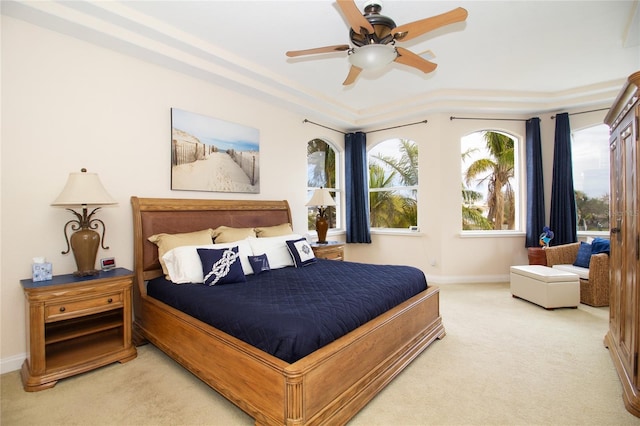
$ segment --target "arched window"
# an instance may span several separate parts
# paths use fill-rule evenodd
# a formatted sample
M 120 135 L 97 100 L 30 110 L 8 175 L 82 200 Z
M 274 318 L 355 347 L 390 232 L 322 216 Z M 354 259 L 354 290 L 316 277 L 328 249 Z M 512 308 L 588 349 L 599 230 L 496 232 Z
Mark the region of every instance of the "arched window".
M 492 130 L 483 130 L 467 135 L 461 139 L 462 173 L 462 230 L 489 230 L 493 231 L 510 230 L 519 230 L 522 220 L 520 220 L 519 168 L 517 159 L 519 158 L 519 140 L 514 136 L 503 132 Z
M 329 190 L 336 203 L 336 206 L 327 207 L 327 220 L 329 223 L 329 229 L 333 229 L 340 228 L 340 200 L 341 200 L 339 184 L 340 180 L 337 164 L 339 164 L 339 152 L 328 142 L 321 139 L 314 139 L 308 142 L 307 149 L 307 190 L 308 194 L 307 199 L 310 199 L 315 189 L 324 188 Z M 308 230 L 314 231 L 316 222 L 317 207 L 308 207 Z
M 576 131 L 572 133 L 572 158 L 574 189 L 576 197 L 577 221 L 578 232 L 599 231 L 609 231 L 609 206 L 610 186 L 609 163 L 609 129 L 607 125 L 602 124 Z
M 372 228 L 384 228 L 407 229 L 417 226 L 417 217 L 418 205 L 417 201 L 418 183 L 418 144 L 412 140 L 395 138 L 381 142 L 370 149 L 368 154 L 370 215 L 370 224 Z

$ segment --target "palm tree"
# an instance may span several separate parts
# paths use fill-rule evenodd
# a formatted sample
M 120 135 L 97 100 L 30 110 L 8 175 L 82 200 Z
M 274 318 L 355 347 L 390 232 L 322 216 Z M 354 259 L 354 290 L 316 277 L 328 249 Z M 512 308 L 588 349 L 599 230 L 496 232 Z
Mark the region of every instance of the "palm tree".
M 323 168 L 316 168 L 312 169 L 313 175 L 308 177 L 308 181 L 307 185 L 310 187 L 316 187 L 335 188 L 335 151 L 330 147 L 328 143 L 320 139 L 313 139 L 307 145 L 307 157 L 317 152 L 323 153 Z M 327 209 L 327 218 L 330 228 L 334 228 L 336 221 L 336 208 L 330 205 Z M 314 209 L 309 209 L 308 214 L 308 229 L 315 230 L 316 216 Z M 331 195 L 335 197 L 335 192 Z
M 378 155 L 374 157 L 376 159 L 387 165 L 387 166 L 396 171 L 403 184 L 406 186 L 417 186 L 418 182 L 418 147 L 416 143 L 410 140 L 404 139 L 400 139 L 400 148 L 399 146 L 400 155 L 400 159 L 390 156 Z
M 370 164 L 369 169 L 370 181 L 369 188 L 385 188 L 396 186 L 399 180 L 403 186 L 416 186 L 418 182 L 418 146 L 411 140 L 401 139 L 399 148 L 400 154 L 399 158 L 391 156 L 378 155 L 373 158 L 383 164 Z M 417 210 L 416 191 L 411 189 L 411 196 L 403 196 L 393 191 L 376 191 L 370 192 L 370 200 L 371 222 L 372 227 L 405 228 L 412 225 L 417 225 Z M 387 169 L 391 172 L 386 173 Z
M 476 203 L 482 201 L 482 195 L 480 192 L 467 188 L 462 182 L 462 230 L 491 229 L 492 226 L 482 214 L 482 208 L 477 206 Z M 463 161 L 471 156 L 471 154 L 479 150 L 476 148 L 468 148 L 461 156 Z M 490 226 L 486 226 L 488 222 Z
M 318 187 L 335 188 L 335 184 L 334 180 L 335 176 L 335 151 L 324 141 L 320 139 L 314 139 L 307 144 L 307 157 L 315 152 L 320 152 L 324 153 L 324 167 L 322 170 L 314 169 L 314 174 L 310 179 L 307 186 L 314 187 Z
M 488 230 L 493 228 L 493 224 L 484 216 L 483 216 L 483 209 L 475 204 L 482 201 L 483 197 L 482 193 L 465 187 L 464 183 L 461 183 L 462 189 L 462 230 Z M 471 148 L 463 152 L 461 156 L 463 161 L 468 158 L 479 149 L 475 148 Z
M 462 230 L 485 230 L 492 229 L 493 225 L 487 218 L 483 216 L 483 212 L 481 207 L 476 206 L 476 203 L 481 201 L 483 196 L 480 192 L 466 188 L 462 184 L 462 196 L 463 200 L 462 211 Z
M 372 227 L 389 227 L 392 222 L 396 212 L 393 201 L 394 195 L 392 191 L 375 191 L 370 193 L 369 197 L 370 205 L 370 221 Z M 377 164 L 369 164 L 369 188 L 383 188 L 391 186 L 396 174 L 395 171 L 387 175 L 383 167 Z
M 506 219 L 508 229 L 513 229 L 515 221 L 515 194 L 510 182 L 514 175 L 514 140 L 507 135 L 496 132 L 485 132 L 483 136 L 485 140 L 487 149 L 490 157 L 476 160 L 468 167 L 465 173 L 465 183 L 468 187 L 473 180 L 479 183 L 487 183 L 488 189 L 487 202 L 489 209 L 487 219 L 493 223 L 493 229 L 500 230 L 505 222 L 505 210 L 509 213 Z M 508 208 L 505 208 L 505 203 L 508 203 Z

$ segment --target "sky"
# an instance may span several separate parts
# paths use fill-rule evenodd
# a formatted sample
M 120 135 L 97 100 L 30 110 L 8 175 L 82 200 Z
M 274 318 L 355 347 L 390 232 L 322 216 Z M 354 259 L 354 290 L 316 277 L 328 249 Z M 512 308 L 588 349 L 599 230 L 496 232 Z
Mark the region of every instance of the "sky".
M 607 125 L 603 124 L 578 131 L 572 133 L 572 152 L 574 184 L 574 189 L 582 191 L 592 198 L 597 198 L 610 193 L 609 176 L 609 164 L 610 160 L 609 143 L 609 129 Z
M 255 128 L 210 117 L 174 108 L 172 108 L 172 127 L 186 132 L 198 138 L 203 144 L 214 145 L 221 150 L 234 149 L 237 151 L 259 151 L 259 131 Z

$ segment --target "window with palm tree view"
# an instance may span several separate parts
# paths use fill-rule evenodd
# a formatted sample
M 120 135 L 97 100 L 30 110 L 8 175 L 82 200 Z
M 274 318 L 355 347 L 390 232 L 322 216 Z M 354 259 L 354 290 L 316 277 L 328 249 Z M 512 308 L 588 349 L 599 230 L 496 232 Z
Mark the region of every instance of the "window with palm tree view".
M 572 133 L 572 158 L 574 189 L 576 197 L 577 221 L 578 232 L 593 231 L 609 231 L 609 204 L 610 186 L 609 163 L 609 129 L 607 125 L 602 124 L 576 131 Z
M 340 206 L 340 200 L 338 184 L 339 181 L 336 168 L 336 161 L 339 161 L 337 150 L 333 148 L 330 144 L 320 139 L 314 139 L 308 142 L 307 149 L 307 173 L 308 177 L 307 188 L 307 199 L 310 199 L 315 189 L 324 188 L 329 190 L 337 205 L 326 207 L 326 219 L 329 224 L 329 229 L 334 229 L 340 227 L 339 221 L 340 215 L 338 214 Z M 308 207 L 308 230 L 315 230 L 318 211 L 318 207 Z
M 406 139 L 392 139 L 381 142 L 368 151 L 370 223 L 372 228 L 384 228 L 407 229 L 411 226 L 417 226 L 418 159 L 418 146 L 414 141 Z
M 505 133 L 494 131 L 479 131 L 466 136 L 461 139 L 462 160 L 462 230 L 516 230 L 519 222 L 517 218 L 518 210 L 518 184 L 515 159 L 518 147 L 517 140 L 514 136 Z

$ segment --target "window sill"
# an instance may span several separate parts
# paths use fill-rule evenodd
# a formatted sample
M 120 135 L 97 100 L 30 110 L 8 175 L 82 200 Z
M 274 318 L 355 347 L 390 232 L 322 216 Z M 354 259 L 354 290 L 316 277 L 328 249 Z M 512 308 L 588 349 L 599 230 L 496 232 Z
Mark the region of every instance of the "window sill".
M 463 231 L 459 234 L 461 238 L 515 238 L 526 237 L 526 233 L 523 231 Z
M 329 239 L 329 237 L 342 236 L 346 234 L 346 231 L 342 229 L 329 229 L 327 233 L 327 239 Z M 308 230 L 306 234 L 305 235 L 310 238 L 317 239 L 317 232 L 314 230 Z
M 421 236 L 426 235 L 419 231 L 414 231 L 406 229 L 378 228 L 374 229 L 372 228 L 369 232 L 373 235 L 386 235 L 405 236 L 414 237 Z
M 385 229 L 379 228 L 377 229 L 371 229 L 370 232 L 373 235 L 387 235 L 404 236 L 413 237 L 424 236 L 425 234 L 419 231 L 414 231 L 402 229 Z M 334 229 L 327 232 L 327 238 L 331 237 L 342 236 L 346 235 L 346 231 L 341 229 Z M 317 233 L 311 229 L 306 235 L 312 238 L 317 238 Z
M 608 237 L 610 236 L 610 232 L 608 231 L 578 231 L 577 234 L 578 237 Z

